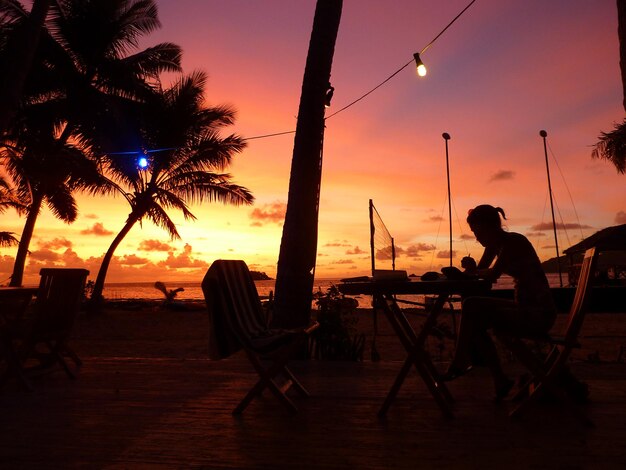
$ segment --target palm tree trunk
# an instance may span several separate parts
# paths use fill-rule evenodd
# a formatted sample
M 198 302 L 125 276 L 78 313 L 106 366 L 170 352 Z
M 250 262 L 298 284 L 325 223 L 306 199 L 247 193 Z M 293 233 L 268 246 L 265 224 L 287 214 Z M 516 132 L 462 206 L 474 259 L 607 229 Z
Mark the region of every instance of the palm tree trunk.
M 342 0 L 318 0 L 316 8 L 304 75 L 295 136 L 287 206 L 277 269 L 276 292 L 273 317 L 275 325 L 283 327 L 293 327 L 305 325 L 309 322 L 313 288 L 313 280 L 317 249 L 318 213 L 322 166 L 321 158 L 324 121 L 325 98 L 329 85 L 334 50 L 342 9 Z
M 626 0 L 617 0 L 618 22 L 618 31 L 620 55 L 620 66 L 623 89 L 623 106 L 626 112 Z
M 41 33 L 51 2 L 50 0 L 35 0 L 28 18 L 20 29 L 16 31 L 11 43 L 6 49 L 14 52 L 6 65 L 8 69 L 3 71 L 4 80 L 0 87 L 0 133 L 4 132 L 17 110 L 25 81 L 31 69 L 33 60 L 39 41 Z
M 35 193 L 34 192 L 33 197 L 19 243 L 10 282 L 9 286 L 16 287 L 22 285 L 26 259 L 37 219 L 39 214 L 43 199 L 42 195 Z
M 100 310 L 102 306 L 103 298 L 102 294 L 107 273 L 110 263 L 117 248 L 122 241 L 134 225 L 139 219 L 131 214 L 123 228 L 114 239 L 103 258 L 94 286 L 89 304 L 89 309 L 92 313 Z

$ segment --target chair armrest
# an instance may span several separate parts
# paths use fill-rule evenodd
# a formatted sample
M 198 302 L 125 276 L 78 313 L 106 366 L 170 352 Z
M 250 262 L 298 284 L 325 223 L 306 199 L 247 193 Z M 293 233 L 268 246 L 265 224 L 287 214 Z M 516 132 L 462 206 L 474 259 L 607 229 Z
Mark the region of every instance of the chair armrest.
M 311 321 L 313 322 L 307 327 L 303 330 L 307 335 L 311 333 L 315 330 L 320 326 L 319 322 L 315 321 Z

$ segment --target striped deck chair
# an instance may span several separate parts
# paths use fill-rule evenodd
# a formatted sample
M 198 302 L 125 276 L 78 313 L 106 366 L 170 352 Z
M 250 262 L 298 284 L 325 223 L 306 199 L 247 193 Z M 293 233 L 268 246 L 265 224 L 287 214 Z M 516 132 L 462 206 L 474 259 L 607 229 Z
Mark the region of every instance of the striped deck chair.
M 302 346 L 309 336 L 319 325 L 315 322 L 307 327 L 299 329 L 282 330 L 269 328 L 253 279 L 245 262 L 241 260 L 217 260 L 211 265 L 202 282 L 202 287 L 209 314 L 209 354 L 211 359 L 224 359 L 243 349 L 259 376 L 258 381 L 235 408 L 232 414 L 241 414 L 253 399 L 267 387 L 290 412 L 297 412 L 296 406 L 286 393 L 292 387 L 302 396 L 308 396 L 308 393 L 287 368 L 287 363 Z M 284 382 L 281 386 L 277 380 L 281 376 Z
M 36 296 L 34 317 L 30 326 L 26 332 L 20 354 L 22 359 L 25 372 L 49 368 L 57 364 L 61 366 L 70 378 L 76 378 L 75 372 L 83 363 L 68 343 L 71 336 L 84 294 L 85 284 L 89 271 L 85 269 L 73 268 L 42 268 L 40 272 L 40 282 Z M 66 363 L 68 358 L 74 362 L 74 370 Z M 32 366 L 28 365 L 33 359 L 37 361 L 37 365 Z
M 534 401 L 546 391 L 569 408 L 582 423 L 587 426 L 593 426 L 592 422 L 569 395 L 560 380 L 566 372 L 566 367 L 571 351 L 575 348 L 580 348 L 578 337 L 583 324 L 589 297 L 591 282 L 593 278 L 598 254 L 595 248 L 590 248 L 585 253 L 574 299 L 569 314 L 565 329 L 562 336 L 546 335 L 539 337 L 514 337 L 506 335 L 498 335 L 505 345 L 530 372 L 531 376 L 526 385 L 522 387 L 514 401 L 519 401 L 518 405 L 509 413 L 512 418 L 520 416 L 529 406 Z M 546 358 L 542 360 L 525 344 L 524 339 L 543 341 L 552 346 Z

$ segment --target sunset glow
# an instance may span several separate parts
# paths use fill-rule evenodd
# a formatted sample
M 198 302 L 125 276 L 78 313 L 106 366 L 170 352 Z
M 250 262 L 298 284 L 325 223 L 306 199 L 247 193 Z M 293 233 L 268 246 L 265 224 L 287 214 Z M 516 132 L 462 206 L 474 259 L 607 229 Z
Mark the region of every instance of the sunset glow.
M 507 229 L 527 235 L 543 260 L 555 256 L 541 130 L 546 129 L 560 250 L 605 227 L 626 223 L 626 177 L 605 161 L 591 159 L 591 149 L 601 131 L 610 131 L 623 115 L 615 1 L 603 0 L 521 0 L 510 2 L 479 0 L 422 55 L 429 74 L 418 78 L 412 65 L 358 103 L 334 114 L 383 81 L 426 45 L 467 5 L 467 0 L 405 0 L 399 1 L 345 0 L 330 80 L 334 92 L 326 123 L 316 276 L 327 278 L 363 275 L 370 271 L 368 201 L 372 199 L 400 250 L 396 267 L 418 274 L 447 266 L 449 253 L 444 131 L 449 133 L 450 178 L 453 209 L 453 251 L 456 266 L 467 253 L 477 258 L 482 251 L 465 222 L 467 210 L 483 202 L 503 207 L 508 217 Z M 252 207 L 229 207 L 207 202 L 190 207 L 197 219 L 187 222 L 178 212 L 170 212 L 183 239 L 171 241 L 164 231 L 146 222 L 133 228 L 116 251 L 107 282 L 200 280 L 215 258 L 243 259 L 254 269 L 275 277 L 287 196 L 297 112 L 315 5 L 315 0 L 214 1 L 158 0 L 161 28 L 143 40 L 142 48 L 164 41 L 182 46 L 185 73 L 198 69 L 208 72 L 207 100 L 210 105 L 231 104 L 237 111 L 235 125 L 223 130 L 247 138 L 247 148 L 235 157 L 229 170 L 235 182 L 251 190 L 257 200 Z M 61 223 L 45 207 L 37 221 L 23 283 L 36 284 L 41 266 L 87 267 L 94 278 L 103 255 L 130 212 L 124 198 L 79 196 L 79 220 L 69 226 Z M 0 229 L 20 235 L 25 221 L 12 210 L 0 215 Z M 0 257 L 0 284 L 11 275 L 16 247 L 3 248 Z

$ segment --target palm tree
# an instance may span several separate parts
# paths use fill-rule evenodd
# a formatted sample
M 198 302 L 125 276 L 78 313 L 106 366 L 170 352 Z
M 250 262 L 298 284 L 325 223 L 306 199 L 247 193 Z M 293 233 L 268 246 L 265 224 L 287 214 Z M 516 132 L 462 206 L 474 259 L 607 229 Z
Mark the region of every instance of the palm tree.
M 53 3 L 45 29 L 42 33 L 32 69 L 23 87 L 22 106 L 32 116 L 47 117 L 46 124 L 40 118 L 37 126 L 24 126 L 23 116 L 13 119 L 10 130 L 12 142 L 5 150 L 5 157 L 11 162 L 12 174 L 22 196 L 27 197 L 30 205 L 23 235 L 17 253 L 11 285 L 20 285 L 23 275 L 24 265 L 39 209 L 45 201 L 60 219 L 69 223 L 76 218 L 77 209 L 71 192 L 77 189 L 97 190 L 97 186 L 85 187 L 86 181 L 101 185 L 104 181 L 93 176 L 93 163 L 79 160 L 85 157 L 83 150 L 98 144 L 100 148 L 114 145 L 130 135 L 135 128 L 128 125 L 129 115 L 137 112 L 137 107 L 153 90 L 161 71 L 180 71 L 181 48 L 168 42 L 132 54 L 127 53 L 137 47 L 139 37 L 159 27 L 156 4 L 151 0 L 60 0 Z M 0 57 L 6 60 L 14 55 L 11 31 L 29 20 L 29 15 L 17 0 L 2 2 L 0 29 Z M 57 175 L 55 169 L 68 168 L 66 175 Z M 50 173 L 41 172 L 48 167 Z
M 0 213 L 2 213 L 9 208 L 13 208 L 20 212 L 25 208 L 23 204 L 21 204 L 6 180 L 0 176 Z M 0 247 L 9 247 L 18 244 L 19 240 L 15 238 L 13 232 L 4 231 L 0 231 Z
M 592 158 L 602 158 L 612 163 L 616 168 L 619 173 L 625 173 L 626 169 L 626 119 L 623 122 L 615 125 L 614 130 L 607 133 L 603 132 L 600 135 L 592 151 Z M 618 32 L 620 56 L 620 66 L 623 89 L 623 106 L 626 112 L 626 0 L 616 0 L 618 17 Z
M 324 127 L 324 108 L 330 77 L 335 44 L 341 16 L 342 0 L 317 0 L 316 8 L 304 75 L 295 136 L 287 208 L 279 253 L 274 310 L 274 324 L 283 327 L 297 327 L 309 324 L 313 287 L 313 276 L 317 253 L 318 217 L 322 164 L 321 156 Z
M 614 130 L 607 133 L 601 132 L 599 139 L 592 151 L 592 158 L 602 158 L 607 160 L 615 166 L 618 172 L 622 174 L 626 172 L 626 121 L 615 125 Z
M 5 43 L 7 53 L 0 61 L 0 68 L 5 71 L 0 80 L 0 134 L 4 131 L 17 111 L 26 79 L 32 67 L 41 34 L 42 28 L 49 10 L 51 0 L 34 0 L 31 11 L 26 21 L 14 22 L 23 10 L 19 2 L 7 0 L 0 2 L 0 15 L 4 20 L 5 25 L 11 25 L 3 29 L 5 34 L 0 35 L 0 42 Z
M 144 154 L 148 165 L 144 168 L 127 155 L 107 155 L 105 174 L 118 183 L 118 187 L 130 205 L 131 211 L 121 230 L 112 242 L 104 257 L 95 282 L 91 305 L 95 311 L 101 306 L 103 289 L 108 269 L 116 249 L 135 224 L 145 218 L 166 230 L 172 239 L 180 239 L 176 226 L 167 213 L 171 209 L 178 209 L 186 219 L 196 219 L 187 205 L 207 200 L 236 205 L 251 204 L 254 198 L 247 189 L 231 182 L 231 175 L 222 172 L 231 162 L 233 155 L 242 151 L 246 145 L 240 137 L 232 134 L 222 139 L 218 133 L 221 127 L 232 124 L 234 120 L 234 111 L 226 107 L 205 107 L 203 91 L 207 76 L 199 71 L 181 78 L 168 89 L 154 95 L 147 101 L 144 112 L 145 119 L 142 128 L 143 148 L 156 150 Z
M 20 238 L 10 285 L 17 286 L 22 284 L 25 262 L 37 219 L 44 204 L 61 220 L 70 224 L 76 219 L 78 212 L 74 192 L 84 190 L 94 192 L 100 188 L 106 188 L 107 180 L 101 175 L 95 162 L 89 158 L 89 148 L 78 143 L 68 144 L 59 139 L 59 130 L 51 123 L 28 120 L 28 124 L 16 131 L 15 126 L 2 143 L 0 150 L 0 157 L 15 185 L 18 199 L 26 204 L 26 221 Z
M 180 72 L 181 48 L 175 44 L 163 43 L 132 54 L 127 53 L 137 48 L 139 38 L 160 27 L 156 2 L 152 0 L 59 0 L 50 20 L 51 41 L 45 43 L 55 65 L 55 71 L 65 85 L 70 125 L 64 130 L 66 138 L 78 125 L 83 133 L 92 133 L 106 123 L 116 123 L 116 118 L 123 117 L 125 111 L 119 107 L 128 100 L 144 101 L 158 83 L 161 72 Z M 123 128 L 123 126 L 106 129 L 109 138 Z

